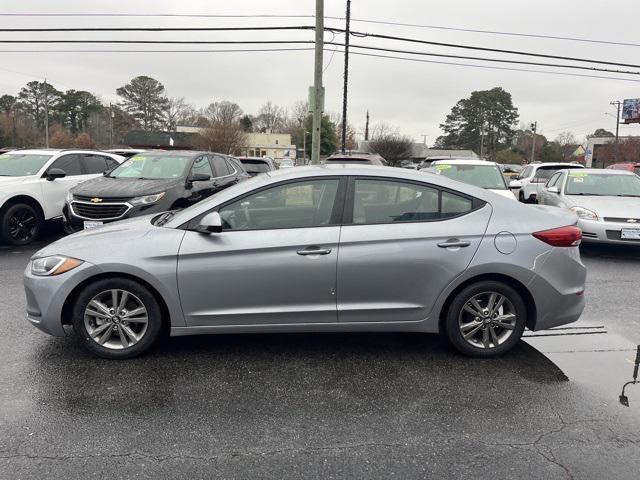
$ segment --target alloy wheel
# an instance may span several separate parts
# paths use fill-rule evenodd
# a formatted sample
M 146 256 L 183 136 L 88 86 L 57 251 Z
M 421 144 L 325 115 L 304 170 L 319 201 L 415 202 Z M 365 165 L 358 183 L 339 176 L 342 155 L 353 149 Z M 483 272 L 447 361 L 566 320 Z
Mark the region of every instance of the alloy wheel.
M 139 342 L 144 336 L 147 331 L 149 321 L 147 309 L 142 301 L 135 295 L 127 290 L 117 289 L 110 289 L 95 295 L 86 306 L 84 314 L 84 325 L 90 338 L 98 344 L 108 349 L 119 350 L 131 347 Z
M 27 208 L 19 208 L 11 214 L 8 220 L 8 228 L 9 236 L 13 239 L 20 242 L 28 242 L 35 236 L 37 228 L 37 218 L 31 209 Z
M 458 316 L 458 325 L 461 335 L 466 342 L 476 348 L 487 349 L 495 348 L 504 343 L 512 334 L 516 327 L 517 321 L 516 309 L 511 301 L 503 294 L 492 291 L 477 293 L 466 301 Z

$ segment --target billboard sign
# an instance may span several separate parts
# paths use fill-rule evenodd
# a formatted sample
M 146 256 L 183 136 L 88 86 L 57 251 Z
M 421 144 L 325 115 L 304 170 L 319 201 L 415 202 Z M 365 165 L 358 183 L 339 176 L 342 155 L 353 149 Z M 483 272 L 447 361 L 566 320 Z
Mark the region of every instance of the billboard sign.
M 634 123 L 640 123 L 640 99 L 625 99 L 623 103 L 622 118 L 625 124 Z

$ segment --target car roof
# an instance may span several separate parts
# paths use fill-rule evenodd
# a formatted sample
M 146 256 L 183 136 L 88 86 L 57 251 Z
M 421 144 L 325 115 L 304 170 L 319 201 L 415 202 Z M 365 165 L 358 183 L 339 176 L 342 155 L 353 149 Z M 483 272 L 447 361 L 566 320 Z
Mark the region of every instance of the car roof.
M 467 159 L 454 159 L 446 160 L 436 160 L 432 162 L 432 166 L 435 165 L 447 164 L 448 165 L 476 165 L 480 166 L 487 165 L 493 165 L 497 166 L 497 162 L 485 161 L 487 160 Z
M 580 170 L 580 174 L 599 175 L 628 175 L 637 176 L 634 172 L 628 170 L 606 169 L 589 168 L 585 168 Z M 571 171 L 568 168 L 567 171 Z
M 574 168 L 583 168 L 585 167 L 581 164 L 577 163 L 565 162 L 550 162 L 546 163 L 533 163 L 529 165 L 537 168 L 544 167 L 549 167 L 568 166 Z
M 44 155 L 48 154 L 50 155 L 54 155 L 65 150 L 57 149 L 18 149 L 10 151 L 5 153 L 12 154 L 31 154 Z
M 244 160 L 259 161 L 266 162 L 270 162 L 272 159 L 268 157 L 254 157 L 244 156 L 235 157 L 241 161 Z

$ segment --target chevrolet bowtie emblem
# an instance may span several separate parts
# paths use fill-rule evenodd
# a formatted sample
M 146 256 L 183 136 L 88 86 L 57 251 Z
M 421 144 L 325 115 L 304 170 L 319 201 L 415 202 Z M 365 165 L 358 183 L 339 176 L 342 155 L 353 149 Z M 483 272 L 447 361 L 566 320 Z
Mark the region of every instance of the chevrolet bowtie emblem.
M 98 198 L 96 197 L 89 200 L 93 203 L 98 203 L 102 202 L 102 198 Z

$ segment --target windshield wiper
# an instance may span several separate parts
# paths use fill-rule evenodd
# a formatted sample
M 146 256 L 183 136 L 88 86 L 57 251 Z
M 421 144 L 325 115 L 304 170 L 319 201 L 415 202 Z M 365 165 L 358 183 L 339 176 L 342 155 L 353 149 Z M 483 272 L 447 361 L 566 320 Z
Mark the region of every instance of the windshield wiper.
M 156 222 L 155 225 L 157 226 L 161 226 L 168 222 L 175 214 L 175 211 L 168 211 L 160 216 Z
M 640 195 L 632 194 L 617 194 L 614 196 L 621 197 L 632 197 L 636 198 L 640 197 Z

